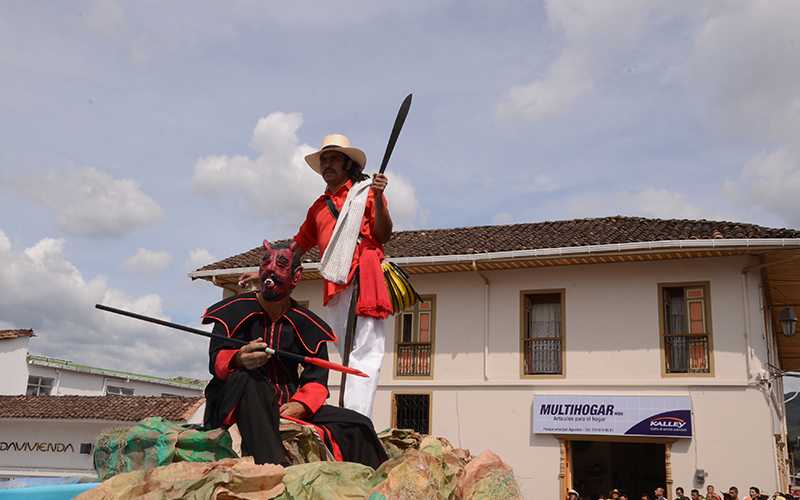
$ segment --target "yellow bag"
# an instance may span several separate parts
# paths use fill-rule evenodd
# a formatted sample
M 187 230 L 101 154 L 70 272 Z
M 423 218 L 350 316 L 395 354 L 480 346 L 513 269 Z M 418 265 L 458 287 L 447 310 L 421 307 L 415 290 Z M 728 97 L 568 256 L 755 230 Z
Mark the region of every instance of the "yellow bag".
M 384 261 L 382 267 L 387 287 L 392 303 L 394 315 L 411 307 L 422 300 L 420 296 L 412 286 L 409 275 L 397 265 L 388 261 Z

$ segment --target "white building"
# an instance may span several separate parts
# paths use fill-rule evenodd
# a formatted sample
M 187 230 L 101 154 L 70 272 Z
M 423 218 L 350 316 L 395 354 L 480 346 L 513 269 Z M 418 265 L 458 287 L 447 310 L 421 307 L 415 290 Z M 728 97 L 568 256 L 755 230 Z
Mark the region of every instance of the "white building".
M 202 397 L 125 396 L 0 396 L 0 481 L 19 477 L 67 477 L 76 476 L 95 477 L 92 458 L 93 447 L 98 436 L 104 430 L 127 426 L 147 417 L 159 416 L 169 420 L 195 423 L 202 422 L 203 401 Z
M 84 395 L 89 396 L 112 395 L 171 396 L 197 397 L 202 395 L 205 382 L 184 377 L 166 378 L 88 366 L 61 359 L 29 354 L 28 350 L 30 338 L 34 335 L 32 330 L 0 330 L 0 395 Z
M 0 334 L 0 480 L 19 477 L 78 476 L 93 477 L 92 448 L 99 433 L 108 428 L 126 426 L 149 416 L 160 416 L 170 420 L 202 423 L 204 382 L 186 378 L 164 378 L 86 366 L 68 361 L 28 354 L 28 344 L 34 333 L 30 330 L 2 330 Z
M 0 395 L 9 394 L 24 394 L 28 381 L 27 355 L 30 338 L 34 335 L 32 330 L 21 330 L 0 330 Z
M 781 369 L 800 369 L 800 340 L 782 336 L 779 316 L 785 308 L 800 305 L 800 231 L 721 222 L 615 217 L 530 224 L 397 232 L 386 248 L 387 256 L 408 271 L 426 302 L 389 320 L 387 347 L 373 417 L 377 430 L 391 426 L 412 427 L 438 435 L 475 452 L 491 448 L 511 464 L 528 498 L 563 498 L 568 486 L 594 496 L 615 487 L 636 495 L 662 484 L 674 496 L 674 487 L 695 488 L 757 485 L 767 492 L 786 488 L 788 477 Z M 262 252 L 257 248 L 191 273 L 222 288 L 225 295 L 237 291 L 236 281 L 241 272 L 255 270 Z M 323 315 L 317 256 L 314 252 L 294 296 Z M 338 400 L 333 373 L 331 404 Z
M 100 395 L 153 396 L 178 396 L 191 397 L 202 396 L 205 382 L 182 377 L 166 378 L 92 367 L 54 358 L 34 355 L 27 355 L 28 374 L 27 395 Z

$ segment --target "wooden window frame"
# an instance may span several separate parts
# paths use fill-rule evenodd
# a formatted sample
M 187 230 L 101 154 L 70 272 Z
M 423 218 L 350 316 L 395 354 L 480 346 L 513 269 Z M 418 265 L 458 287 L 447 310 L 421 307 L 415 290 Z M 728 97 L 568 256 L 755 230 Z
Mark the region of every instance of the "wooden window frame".
M 428 423 L 429 431 L 428 435 L 432 435 L 433 423 L 432 419 L 433 411 L 433 391 L 407 390 L 398 390 L 390 392 L 391 406 L 391 428 L 397 428 L 397 412 L 396 395 L 423 395 L 428 397 Z
M 420 296 L 425 301 L 431 301 L 430 346 L 431 355 L 430 364 L 430 375 L 399 375 L 399 346 L 402 342 L 402 316 L 405 311 L 401 312 L 395 316 L 395 331 L 393 368 L 394 378 L 404 380 L 432 380 L 434 377 L 435 361 L 437 306 L 436 294 L 425 294 Z
M 519 371 L 521 379 L 561 379 L 566 378 L 566 289 L 561 288 L 559 289 L 542 289 L 524 290 L 520 291 L 519 300 L 520 324 L 519 340 L 520 352 Z M 561 325 L 560 329 L 561 351 L 561 374 L 527 374 L 525 371 L 525 345 L 527 324 L 526 307 L 526 298 L 532 295 L 559 295 L 561 303 Z
M 661 371 L 661 377 L 666 378 L 696 377 L 703 378 L 714 377 L 715 373 L 713 331 L 712 302 L 710 281 L 697 281 L 693 282 L 670 282 L 658 283 L 657 292 L 659 327 L 659 344 Z M 663 293 L 665 288 L 700 288 L 702 287 L 704 291 L 704 312 L 708 339 L 707 344 L 709 369 L 707 373 L 700 372 L 684 373 L 679 372 L 673 373 L 667 371 L 666 346 L 666 320 L 664 312 L 664 306 Z

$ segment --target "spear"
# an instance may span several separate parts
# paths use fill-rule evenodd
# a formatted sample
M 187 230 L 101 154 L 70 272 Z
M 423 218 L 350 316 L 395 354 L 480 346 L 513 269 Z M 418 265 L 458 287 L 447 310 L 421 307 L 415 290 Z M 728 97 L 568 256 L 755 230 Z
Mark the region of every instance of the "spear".
M 95 308 L 105 311 L 180 330 L 209 338 L 215 338 L 244 345 L 250 342 L 240 339 L 219 335 L 194 328 L 139 314 L 100 304 L 96 304 Z M 278 350 L 267 347 L 265 349 L 268 354 L 275 355 L 280 358 L 291 359 L 303 363 L 312 364 L 324 368 L 354 375 L 368 378 L 368 375 L 357 369 L 339 364 L 319 358 L 300 355 L 282 350 Z

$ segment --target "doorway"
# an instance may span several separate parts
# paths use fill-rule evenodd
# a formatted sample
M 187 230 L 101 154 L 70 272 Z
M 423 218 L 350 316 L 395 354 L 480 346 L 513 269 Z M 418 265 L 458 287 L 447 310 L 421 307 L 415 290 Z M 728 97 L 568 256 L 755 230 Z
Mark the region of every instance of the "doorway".
M 651 495 L 657 486 L 666 487 L 666 458 L 665 445 L 658 443 L 643 443 L 596 441 L 570 441 L 569 455 L 571 460 L 572 485 L 584 498 L 596 498 L 601 494 L 607 494 L 614 488 L 628 494 L 630 498 L 637 498 L 644 493 Z

